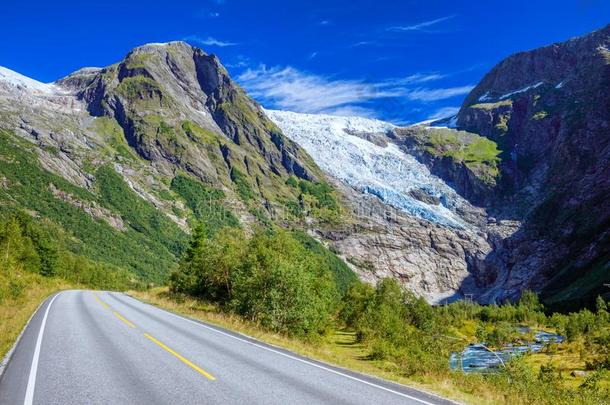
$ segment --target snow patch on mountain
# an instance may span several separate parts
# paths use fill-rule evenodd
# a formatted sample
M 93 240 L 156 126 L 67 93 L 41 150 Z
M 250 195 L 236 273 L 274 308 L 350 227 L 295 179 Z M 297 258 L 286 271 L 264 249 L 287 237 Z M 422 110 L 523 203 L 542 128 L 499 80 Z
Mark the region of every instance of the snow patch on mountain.
M 545 82 L 540 81 L 535 84 L 531 85 L 525 87 L 505 94 L 499 97 L 500 100 L 505 99 L 511 97 L 512 95 L 521 93 L 526 92 L 532 89 L 534 89 L 542 85 Z
M 25 89 L 31 91 L 49 94 L 56 93 L 56 86 L 52 84 L 46 84 L 35 80 L 20 74 L 4 67 L 0 66 L 0 82 L 7 83 L 16 87 Z
M 266 110 L 267 115 L 286 135 L 305 149 L 325 172 L 364 193 L 374 195 L 386 203 L 414 216 L 443 225 L 462 229 L 465 225 L 454 211 L 464 203 L 457 193 L 439 178 L 431 174 L 428 168 L 413 157 L 401 151 L 397 145 L 390 143 L 385 146 L 380 146 L 358 135 L 365 134 L 385 133 L 395 126 L 382 121 L 357 117 L 345 117 Z M 438 201 L 436 205 L 423 202 L 413 197 L 413 191 L 423 192 Z

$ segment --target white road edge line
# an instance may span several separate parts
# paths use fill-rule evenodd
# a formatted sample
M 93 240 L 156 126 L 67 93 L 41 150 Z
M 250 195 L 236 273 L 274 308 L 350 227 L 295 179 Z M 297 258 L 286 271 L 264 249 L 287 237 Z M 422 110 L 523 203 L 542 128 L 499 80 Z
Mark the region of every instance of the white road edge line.
M 24 401 L 24 405 L 32 405 L 36 380 L 36 377 L 42 341 L 45 327 L 49 311 L 54 301 L 61 293 L 61 292 L 54 295 L 47 307 L 42 321 L 37 339 L 34 353 L 30 370 L 26 392 Z
M 326 367 L 303 359 L 298 358 L 274 349 L 232 335 L 181 316 L 154 306 L 152 306 L 172 316 L 183 320 L 220 334 L 242 342 L 250 344 L 263 349 L 297 361 L 338 375 L 391 393 L 416 401 L 426 405 L 436 405 L 426 401 L 379 385 Z M 135 300 L 137 301 L 141 303 L 141 301 Z

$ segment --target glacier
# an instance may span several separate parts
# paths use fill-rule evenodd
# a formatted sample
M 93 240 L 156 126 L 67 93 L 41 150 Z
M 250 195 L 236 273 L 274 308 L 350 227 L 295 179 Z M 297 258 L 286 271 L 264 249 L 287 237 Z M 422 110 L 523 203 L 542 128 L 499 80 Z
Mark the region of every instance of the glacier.
M 290 138 L 306 150 L 327 174 L 366 194 L 374 195 L 385 203 L 413 216 L 438 224 L 455 228 L 467 227 L 456 211 L 466 201 L 441 179 L 431 174 L 428 168 L 410 155 L 405 153 L 395 144 L 388 141 L 386 146 L 381 146 L 357 135 L 362 134 L 385 134 L 396 126 L 386 122 L 360 117 L 344 117 L 320 114 L 308 114 L 274 110 L 264 110 L 269 118 Z M 416 189 L 436 198 L 440 204 L 429 204 L 414 198 L 411 194 Z

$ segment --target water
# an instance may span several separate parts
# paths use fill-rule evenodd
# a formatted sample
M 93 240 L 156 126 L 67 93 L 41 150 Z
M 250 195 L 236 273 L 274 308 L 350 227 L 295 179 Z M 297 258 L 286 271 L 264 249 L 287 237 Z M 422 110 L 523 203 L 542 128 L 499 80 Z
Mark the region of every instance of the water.
M 539 352 L 547 344 L 557 344 L 565 341 L 565 337 L 556 334 L 540 331 L 535 334 L 534 342 L 519 344 L 510 344 L 499 350 L 494 353 L 486 349 L 483 344 L 472 344 L 466 347 L 462 353 L 451 353 L 450 360 L 450 368 L 453 370 L 461 370 L 467 373 L 479 372 L 480 373 L 487 373 L 495 371 L 502 366 L 502 361 L 506 362 L 513 357 L 530 352 Z M 528 328 L 519 327 L 519 331 L 522 333 L 530 332 Z

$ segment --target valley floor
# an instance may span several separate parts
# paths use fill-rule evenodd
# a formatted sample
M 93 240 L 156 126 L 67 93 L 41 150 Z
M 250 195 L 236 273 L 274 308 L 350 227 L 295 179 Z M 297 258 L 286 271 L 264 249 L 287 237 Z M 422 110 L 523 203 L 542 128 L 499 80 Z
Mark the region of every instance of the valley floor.
M 358 343 L 354 332 L 347 330 L 336 330 L 317 341 L 304 341 L 268 331 L 251 322 L 246 321 L 240 317 L 219 311 L 216 306 L 188 298 L 177 300 L 169 295 L 167 288 L 160 288 L 147 291 L 132 291 L 128 294 L 151 304 L 245 334 L 268 343 L 290 350 L 305 356 L 378 377 L 437 394 L 463 403 L 482 404 L 503 404 L 528 403 L 528 398 L 510 390 L 511 385 L 492 381 L 481 375 L 466 375 L 456 372 L 420 374 L 409 377 L 401 375 L 399 366 L 390 360 L 375 360 L 370 358 L 370 350 L 362 344 Z M 533 374 L 538 375 L 541 366 L 550 362 L 559 368 L 565 377 L 562 383 L 574 389 L 583 383 L 584 377 L 569 377 L 570 372 L 574 369 L 584 369 L 584 363 L 577 351 L 577 345 L 565 345 L 552 353 L 539 353 L 526 356 L 526 363 Z M 602 381 L 601 386 L 606 388 L 610 386 L 610 381 Z

